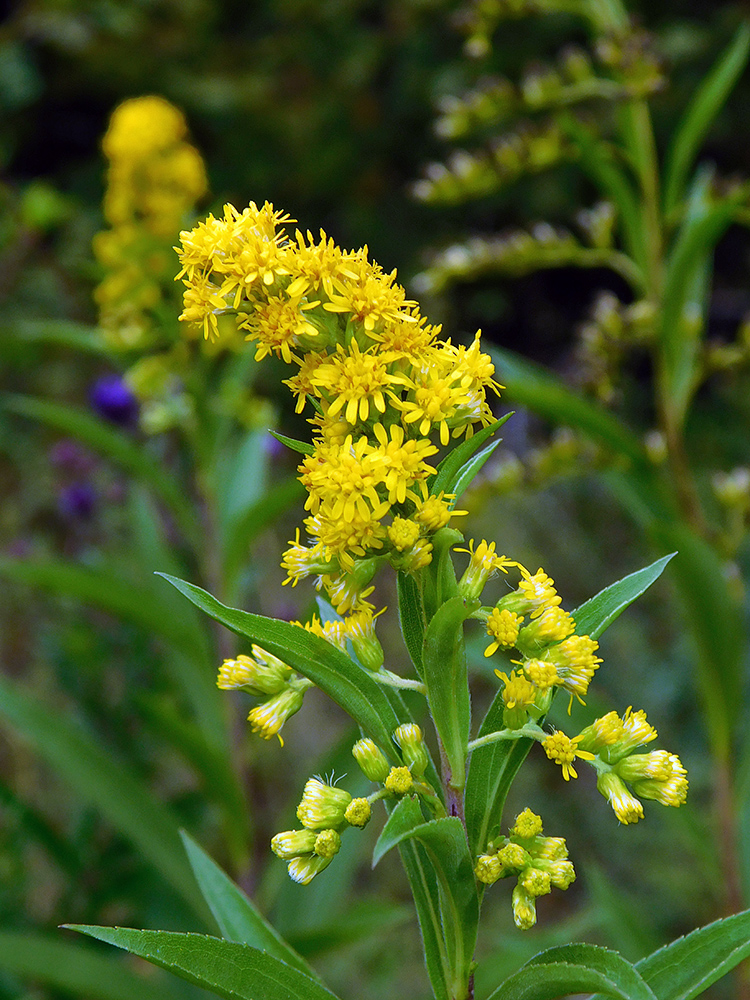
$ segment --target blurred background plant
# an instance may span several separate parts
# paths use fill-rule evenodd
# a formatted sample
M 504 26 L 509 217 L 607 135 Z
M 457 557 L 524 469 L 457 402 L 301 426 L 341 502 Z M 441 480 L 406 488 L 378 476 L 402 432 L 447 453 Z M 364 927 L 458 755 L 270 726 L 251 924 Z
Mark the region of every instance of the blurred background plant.
M 344 247 L 369 244 L 374 258 L 399 273 L 446 332 L 494 340 L 509 404 L 518 412 L 505 427 L 507 449 L 467 499 L 475 521 L 502 522 L 508 550 L 548 567 L 575 604 L 649 559 L 644 536 L 661 552 L 677 548 L 672 593 L 623 617 L 607 636 L 611 703 L 645 686 L 659 726 L 691 771 L 691 808 L 606 840 L 592 828 L 591 790 L 578 783 L 573 844 L 596 872 L 569 892 L 554 939 L 541 927 L 521 943 L 500 911 L 481 942 L 486 958 L 513 945 L 513 963 L 545 945 L 578 937 L 613 945 L 631 958 L 737 904 L 748 874 L 747 761 L 738 730 L 746 695 L 745 606 L 747 489 L 746 246 L 742 229 L 750 156 L 741 125 L 750 96 L 742 71 L 747 45 L 740 4 L 632 3 L 636 29 L 616 4 L 566 4 L 272 0 L 255 4 L 37 0 L 15 5 L 0 27 L 1 296 L 2 609 L 0 994 L 46 996 L 167 996 L 163 980 L 137 978 L 119 961 L 53 931 L 64 920 L 210 930 L 176 831 L 183 825 L 250 890 L 301 952 L 321 963 L 333 987 L 362 997 L 425 992 L 418 941 L 403 930 L 411 916 L 384 859 L 375 895 L 362 845 L 304 893 L 276 876 L 266 844 L 310 769 L 344 771 L 352 733 L 314 691 L 288 728 L 305 753 L 292 759 L 274 744 L 247 738 L 244 702 L 227 704 L 214 685 L 218 662 L 239 649 L 227 632 L 213 631 L 152 575 L 156 568 L 193 580 L 233 605 L 304 620 L 303 596 L 282 588 L 278 557 L 298 517 L 281 513 L 300 495 L 290 452 L 278 452 L 266 426 L 300 437 L 276 375 L 226 347 L 214 353 L 178 334 L 175 244 L 179 228 L 228 201 L 284 204 L 306 230 L 322 226 Z M 170 156 L 189 149 L 188 180 L 160 223 L 151 222 L 129 142 L 124 166 L 102 140 L 115 107 L 143 94 L 170 101 L 173 140 L 154 160 L 169 174 Z M 408 186 L 446 142 L 477 144 L 417 182 L 415 200 Z M 673 596 L 687 607 L 694 645 L 685 642 Z M 723 869 L 711 848 L 712 822 L 724 832 Z M 117 171 L 130 207 L 111 204 Z M 635 864 L 645 873 L 639 894 L 627 889 Z M 434 99 L 441 101 L 438 135 L 431 133 Z M 444 247 L 425 267 L 421 254 L 430 245 Z M 697 152 L 717 168 L 694 173 Z M 664 863 L 676 854 L 692 859 L 690 868 Z M 701 711 L 687 679 L 698 677 Z M 394 943 L 415 962 L 393 960 Z M 673 153 L 655 170 L 654 151 Z M 544 421 L 566 425 L 550 438 Z

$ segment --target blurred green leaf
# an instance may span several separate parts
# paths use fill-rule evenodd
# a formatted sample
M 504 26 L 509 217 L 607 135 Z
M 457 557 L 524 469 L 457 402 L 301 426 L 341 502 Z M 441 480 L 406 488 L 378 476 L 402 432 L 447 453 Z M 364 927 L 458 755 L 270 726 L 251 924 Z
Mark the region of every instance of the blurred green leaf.
M 464 642 L 463 623 L 479 605 L 478 601 L 468 602 L 458 595 L 440 605 L 425 631 L 422 658 L 423 676 L 433 721 L 442 742 L 451 770 L 450 785 L 459 790 L 464 787 L 465 777 L 466 748 L 471 721 L 471 710 L 467 663 Z
M 282 513 L 302 500 L 305 495 L 305 489 L 297 479 L 290 477 L 269 488 L 264 495 L 244 510 L 227 529 L 223 538 L 223 550 L 224 574 L 228 594 L 234 593 L 236 578 L 249 559 L 249 548 L 252 543 L 267 526 L 275 522 Z
M 718 920 L 670 943 L 636 964 L 638 971 L 652 989 L 658 1000 L 689 1000 L 700 995 L 710 986 L 750 955 L 750 910 Z
M 251 430 L 238 442 L 233 442 L 233 447 L 225 449 L 217 463 L 215 494 L 220 518 L 222 536 L 226 537 L 248 510 L 262 500 L 267 487 L 268 475 L 268 453 L 266 447 L 267 431 Z
M 259 911 L 255 905 L 185 831 L 181 831 L 182 840 L 196 880 L 225 940 L 248 945 L 260 950 L 315 979 L 319 978 L 302 957 L 288 944 Z
M 685 217 L 668 256 L 659 318 L 662 365 L 663 395 L 673 423 L 678 427 L 683 423 L 691 397 L 698 383 L 698 349 L 704 330 L 710 290 L 709 276 L 712 256 L 718 241 L 732 222 L 736 209 L 747 197 L 746 189 L 741 188 L 717 200 L 712 193 L 713 167 L 698 172 L 688 196 Z
M 675 132 L 667 154 L 664 176 L 664 214 L 669 217 L 679 205 L 684 193 L 685 183 L 701 144 L 739 78 L 747 62 L 750 51 L 750 25 L 744 21 L 737 31 L 732 42 L 703 80 L 693 96 Z
M 19 686 L 0 676 L 0 719 L 14 728 L 76 792 L 82 799 L 96 807 L 112 826 L 128 839 L 193 908 L 202 919 L 209 917 L 184 856 L 177 825 L 170 812 L 129 769 L 124 763 L 101 746 L 94 736 L 60 712 L 59 707 L 53 711 L 31 698 Z
M 57 833 L 40 813 L 18 797 L 13 789 L 0 779 L 0 802 L 7 817 L 14 814 L 23 829 L 26 838 L 37 842 L 63 871 L 74 877 L 78 877 L 82 866 L 81 860 L 72 844 Z M 7 818 L 5 822 L 7 830 Z
M 649 264 L 638 197 L 628 176 L 620 165 L 618 151 L 578 118 L 570 113 L 565 113 L 558 116 L 557 120 L 567 135 L 576 145 L 579 151 L 579 163 L 603 193 L 616 207 L 623 224 L 624 243 L 628 253 L 643 273 Z M 645 282 L 642 276 L 639 290 L 643 290 Z
M 7 932 L 0 932 L 0 969 L 30 980 L 32 983 L 93 1000 L 177 1000 L 177 991 L 170 988 L 171 984 L 144 978 L 130 970 L 122 960 L 95 952 L 89 947 L 36 933 Z
M 406 796 L 394 808 L 374 848 L 373 857 L 374 865 L 389 850 L 403 841 L 415 839 L 425 848 L 438 884 L 443 933 L 446 944 L 447 982 L 457 990 L 467 981 L 475 947 L 479 916 L 479 901 L 471 858 L 462 821 L 456 816 L 424 821 L 416 797 Z
M 65 925 L 69 928 L 124 949 L 228 1000 L 330 1000 L 335 996 L 316 981 L 265 953 L 249 946 L 202 935 L 76 925 Z
M 383 691 L 367 672 L 327 641 L 297 626 L 281 621 L 226 607 L 201 588 L 165 574 L 159 574 L 196 605 L 217 621 L 277 656 L 297 671 L 311 680 L 356 721 L 368 735 L 395 759 L 391 735 L 401 722 L 408 720 L 399 718 Z
M 152 599 L 152 586 L 145 591 L 116 576 L 110 567 L 98 569 L 70 562 L 37 559 L 31 560 L 6 558 L 0 558 L 0 575 L 34 587 L 39 587 L 57 594 L 69 596 L 106 611 L 141 628 L 147 633 L 164 640 L 191 657 L 196 657 L 196 636 L 189 627 L 191 621 L 165 612 L 165 605 L 158 599 Z M 205 637 L 200 635 L 201 645 L 205 651 Z
M 48 400 L 16 395 L 7 395 L 2 398 L 1 405 L 14 413 L 45 424 L 82 441 L 87 445 L 118 464 L 149 486 L 168 507 L 180 528 L 192 543 L 197 543 L 202 535 L 193 507 L 185 496 L 174 476 L 165 471 L 162 465 L 152 457 L 142 443 L 134 440 L 87 412 Z
M 11 327 L 0 324 L 0 340 L 16 338 L 24 342 L 55 345 L 87 353 L 99 355 L 108 355 L 109 351 L 97 328 L 67 320 L 57 319 L 30 320 L 25 319 L 16 323 Z
M 639 440 L 615 417 L 602 407 L 579 396 L 565 386 L 561 380 L 543 368 L 509 351 L 492 347 L 490 352 L 496 364 L 498 376 L 506 387 L 507 396 L 553 422 L 581 430 L 601 444 L 631 459 L 634 463 L 645 464 L 645 454 Z
M 633 573 L 610 585 L 581 605 L 572 613 L 576 624 L 576 632 L 580 635 L 588 635 L 596 640 L 620 615 L 625 609 L 639 597 L 660 577 L 666 566 L 677 553 L 673 552 L 642 569 Z

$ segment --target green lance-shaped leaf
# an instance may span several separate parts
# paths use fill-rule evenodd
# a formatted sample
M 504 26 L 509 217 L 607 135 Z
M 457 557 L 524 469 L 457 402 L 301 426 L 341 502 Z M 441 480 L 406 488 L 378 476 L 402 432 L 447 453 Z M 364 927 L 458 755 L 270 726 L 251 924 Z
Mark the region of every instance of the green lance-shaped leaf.
M 306 455 L 312 455 L 314 451 L 314 447 L 312 443 L 289 437 L 271 429 L 269 433 L 280 442 L 295 452 Z
M 307 963 L 283 938 L 259 911 L 255 905 L 212 859 L 185 831 L 180 831 L 188 858 L 199 886 L 225 940 L 241 943 L 266 952 L 273 957 L 297 969 L 312 978 L 319 978 Z
M 168 507 L 186 538 L 195 544 L 201 535 L 195 512 L 176 481 L 142 445 L 91 414 L 52 401 L 17 395 L 8 395 L 2 398 L 2 407 L 22 416 L 39 421 L 64 433 L 77 438 L 96 451 L 115 462 L 151 488 L 154 492 Z
M 436 1000 L 450 1000 L 448 992 L 448 982 L 450 970 L 443 937 L 439 892 L 433 868 L 425 848 L 417 841 L 404 840 L 398 846 L 399 853 L 410 884 L 421 932 L 425 963 Z M 399 805 L 411 800 L 403 799 Z M 415 804 L 415 808 L 419 813 L 419 807 Z
M 618 1000 L 655 1000 L 654 994 L 633 966 L 615 952 L 588 944 L 573 944 L 549 949 L 534 957 L 492 993 L 489 1000 L 552 1000 L 569 994 L 595 991 Z
M 703 140 L 744 69 L 750 53 L 750 25 L 746 22 L 741 24 L 732 42 L 713 67 L 696 91 L 676 131 L 667 156 L 664 191 L 664 212 L 668 217 L 676 209 L 684 193 L 685 183 Z
M 605 588 L 576 609 L 573 613 L 577 635 L 587 635 L 596 639 L 618 618 L 623 611 L 639 597 L 660 577 L 667 565 L 677 553 L 673 552 L 648 566 L 629 575 Z
M 463 789 L 465 781 L 465 766 L 471 719 L 471 707 L 463 629 L 463 622 L 479 607 L 479 601 L 470 601 L 458 596 L 450 599 L 439 607 L 429 624 L 425 633 L 422 659 L 424 680 L 432 718 L 443 745 L 451 772 L 449 784 L 456 789 Z
M 659 1000 L 693 1000 L 750 955 L 750 910 L 718 920 L 670 943 L 636 964 L 637 969 Z
M 485 427 L 452 449 L 438 465 L 436 474 L 428 481 L 430 493 L 436 495 L 442 492 L 449 494 L 455 493 L 457 499 L 481 469 L 499 443 L 500 439 L 481 451 L 479 450 L 513 414 L 509 412 L 500 419 Z
M 169 811 L 125 765 L 102 747 L 93 736 L 57 711 L 51 711 L 25 694 L 16 684 L 0 676 L 0 719 L 13 727 L 61 775 L 83 800 L 95 806 L 112 825 L 135 845 L 155 868 L 204 919 L 210 920 L 183 853 L 176 822 Z
M 417 840 L 426 851 L 438 882 L 445 954 L 448 964 L 448 987 L 450 996 L 462 996 L 468 980 L 476 939 L 479 916 L 479 902 L 472 862 L 463 825 L 458 817 L 449 817 L 424 822 L 416 797 L 405 797 L 393 810 L 374 848 L 373 859 L 376 864 L 390 848 L 409 840 Z
M 125 960 L 115 956 L 103 955 L 88 946 L 37 933 L 0 932 L 0 970 L 76 997 L 85 997 L 89 1000 L 178 1000 L 178 995 L 167 978 L 162 982 L 155 977 L 146 980 L 126 967 Z
M 416 671 L 421 678 L 423 674 L 422 653 L 425 626 L 424 611 L 420 590 L 413 576 L 399 571 L 397 578 L 397 587 L 399 616 L 402 635 L 410 657 Z
M 499 831 L 504 805 L 510 787 L 534 742 L 526 737 L 514 740 L 499 740 L 473 750 L 470 757 L 465 794 L 465 816 L 470 849 L 474 856 L 482 852 L 491 838 Z M 479 737 L 504 729 L 503 715 L 505 707 L 502 692 L 498 692 L 479 729 Z
M 199 587 L 166 574 L 158 574 L 211 617 L 239 635 L 259 645 L 311 680 L 356 721 L 365 733 L 396 759 L 391 738 L 393 731 L 408 718 L 400 718 L 382 689 L 365 670 L 355 664 L 348 656 L 320 637 L 290 623 L 268 618 L 225 606 Z
M 561 423 L 584 432 L 594 440 L 640 465 L 646 465 L 646 457 L 640 441 L 618 420 L 604 408 L 575 394 L 558 378 L 543 368 L 509 351 L 493 348 L 490 352 L 496 363 L 498 376 L 506 386 L 506 395 L 514 401 L 529 407 L 533 411 L 555 423 Z
M 204 935 L 79 925 L 64 925 L 69 928 L 121 948 L 175 974 L 228 1000 L 331 1000 L 335 996 L 315 980 L 266 953 L 242 944 L 222 940 Z

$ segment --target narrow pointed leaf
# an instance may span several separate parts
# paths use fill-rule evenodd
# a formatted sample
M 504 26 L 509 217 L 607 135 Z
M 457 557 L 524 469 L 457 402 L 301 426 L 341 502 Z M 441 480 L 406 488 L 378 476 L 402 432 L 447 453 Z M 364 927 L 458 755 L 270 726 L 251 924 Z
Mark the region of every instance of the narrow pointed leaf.
M 455 788 L 463 788 L 465 780 L 466 748 L 469 736 L 471 710 L 467 664 L 464 644 L 463 623 L 478 606 L 478 602 L 468 602 L 458 595 L 451 598 L 440 606 L 431 620 L 425 633 L 422 661 L 424 681 L 433 720 L 442 741 L 451 769 L 451 785 Z
M 633 965 L 616 952 L 602 947 L 584 943 L 578 943 L 550 948 L 529 960 L 523 968 L 563 963 L 568 965 L 579 966 L 599 973 L 606 977 L 631 1000 L 656 1000 L 655 994 Z
M 241 943 L 266 952 L 273 957 L 313 978 L 318 978 L 306 962 L 282 937 L 260 912 L 255 905 L 212 859 L 185 831 L 180 831 L 184 846 L 198 884 L 225 940 Z
M 36 933 L 0 932 L 0 970 L 52 989 L 91 1000 L 178 1000 L 178 994 L 166 976 L 161 983 L 161 976 L 145 978 L 136 974 L 117 956 L 103 955 L 89 946 Z
M 294 669 L 311 680 L 347 712 L 386 753 L 392 753 L 392 733 L 404 719 L 399 718 L 384 692 L 365 670 L 359 667 L 345 654 L 323 639 L 297 626 L 225 606 L 201 588 L 166 574 L 158 574 L 214 619 L 236 633 L 258 644 L 287 663 Z
M 422 650 L 424 639 L 424 613 L 421 596 L 418 585 L 413 576 L 400 571 L 397 577 L 397 585 L 399 616 L 402 635 L 410 657 L 417 673 L 421 677 L 423 673 L 422 658 Z
M 417 913 L 421 933 L 426 967 L 436 1000 L 450 1000 L 448 991 L 447 980 L 449 973 L 448 961 L 442 937 L 442 924 L 439 895 L 435 874 L 424 847 L 417 841 L 403 840 L 398 847 L 400 856 L 409 881 Z
M 683 194 L 686 181 L 702 142 L 746 65 L 750 51 L 750 25 L 746 22 L 741 24 L 732 42 L 702 82 L 692 99 L 677 129 L 667 157 L 665 175 L 664 212 L 668 215 L 676 208 Z
M 0 676 L 0 721 L 11 725 L 84 800 L 97 808 L 113 827 L 126 837 L 195 910 L 203 918 L 210 919 L 182 850 L 177 825 L 170 812 L 126 766 L 103 748 L 93 736 L 67 718 L 58 710 L 53 711 L 32 699 L 18 685 Z
M 502 442 L 502 439 L 497 439 L 478 452 L 469 459 L 459 472 L 455 483 L 451 491 L 455 494 L 457 502 L 482 469 L 491 456 Z
M 89 413 L 53 401 L 17 395 L 7 395 L 2 400 L 2 406 L 10 411 L 45 424 L 82 441 L 96 451 L 115 462 L 151 488 L 160 499 L 168 506 L 186 537 L 193 541 L 200 539 L 200 529 L 193 509 L 180 488 L 175 477 L 170 475 L 143 445 Z
M 454 816 L 424 822 L 416 797 L 404 797 L 392 812 L 375 847 L 374 860 L 378 860 L 392 847 L 409 840 L 416 840 L 425 848 L 438 883 L 443 932 L 447 947 L 446 952 L 450 971 L 449 980 L 459 984 L 466 981 L 475 946 L 479 916 L 479 903 L 471 856 L 461 820 Z
M 693 1000 L 750 955 L 750 910 L 716 921 L 672 942 L 636 964 L 637 969 L 659 1000 Z
M 627 576 L 604 589 L 576 609 L 572 614 L 576 624 L 576 632 L 580 635 L 587 635 L 596 639 L 614 622 L 625 609 L 639 597 L 660 577 L 668 563 L 677 553 L 673 552 L 648 566 Z
M 335 996 L 316 981 L 265 953 L 248 946 L 203 935 L 78 925 L 66 925 L 70 930 L 75 930 L 123 949 L 175 974 L 228 1000 L 330 1000 Z
M 311 443 L 292 438 L 270 429 L 269 433 L 281 443 L 298 453 L 306 455 L 312 455 L 314 451 L 314 447 Z
M 466 439 L 450 451 L 443 459 L 438 466 L 436 475 L 428 481 L 431 494 L 437 494 L 442 491 L 446 493 L 456 492 L 458 483 L 467 467 L 482 445 L 511 417 L 513 413 L 508 413 L 498 420 L 477 432 L 470 438 Z M 481 468 L 482 462 L 474 474 Z M 463 486 L 464 490 L 468 482 Z

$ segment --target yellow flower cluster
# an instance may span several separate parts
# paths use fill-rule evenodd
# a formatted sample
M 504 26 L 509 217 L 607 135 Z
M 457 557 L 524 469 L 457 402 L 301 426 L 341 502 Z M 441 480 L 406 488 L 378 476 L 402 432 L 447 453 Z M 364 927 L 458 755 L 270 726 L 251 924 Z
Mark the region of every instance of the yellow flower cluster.
M 458 585 L 465 598 L 478 598 L 488 580 L 499 570 L 507 574 L 509 566 L 518 568 L 521 578 L 517 588 L 503 597 L 494 607 L 480 610 L 490 641 L 484 656 L 491 656 L 498 650 L 518 649 L 521 659 L 512 661 L 517 668 L 509 672 L 494 670 L 503 683 L 504 725 L 513 731 L 540 720 L 550 707 L 555 688 L 563 688 L 570 693 L 570 707 L 574 696 L 581 702 L 600 663 L 597 641 L 586 635 L 576 635 L 574 618 L 561 608 L 554 582 L 541 568 L 533 575 L 523 565 L 496 554 L 494 544 L 471 541 L 467 550 L 471 560 Z M 590 761 L 597 772 L 597 787 L 609 801 L 621 823 L 633 823 L 644 817 L 640 798 L 653 799 L 665 805 L 678 806 L 685 802 L 688 786 L 686 772 L 677 756 L 661 750 L 646 754 L 634 754 L 635 749 L 657 738 L 657 731 L 647 723 L 645 712 L 628 710 L 621 718 L 613 711 L 571 738 L 560 730 L 539 738 L 547 757 L 561 767 L 564 780 L 577 777 L 575 759 Z
M 149 96 L 124 101 L 113 113 L 101 146 L 109 163 L 103 213 L 110 227 L 95 237 L 94 252 L 107 273 L 94 294 L 101 311 L 101 325 L 112 345 L 125 348 L 142 346 L 152 336 L 153 316 L 163 298 L 163 288 L 171 277 L 174 261 L 171 244 L 184 219 L 207 189 L 203 160 L 197 150 L 186 141 L 187 125 L 181 112 L 160 96 Z
M 568 858 L 568 852 L 564 838 L 542 837 L 543 828 L 541 818 L 528 808 L 518 815 L 508 837 L 501 837 L 489 844 L 486 852 L 478 857 L 474 870 L 478 881 L 487 884 L 492 884 L 501 878 L 515 877 L 517 882 L 512 895 L 512 904 L 515 923 L 521 929 L 528 929 L 536 923 L 536 897 L 550 893 L 553 887 L 565 890 L 575 879 L 575 870 Z
M 296 537 L 282 559 L 289 583 L 316 574 L 338 613 L 367 610 L 368 588 L 378 564 L 386 560 L 399 569 L 414 573 L 431 562 L 431 536 L 447 524 L 453 512 L 450 497 L 430 495 L 427 482 L 438 447 L 493 419 L 484 394 L 488 388 L 498 391 L 491 359 L 480 351 L 479 334 L 468 348 L 439 339 L 439 328 L 429 325 L 392 274 L 368 258 L 367 248 L 345 252 L 322 232 L 319 241 L 298 231 L 292 239 L 283 229 L 289 218 L 266 203 L 260 208 L 252 204 L 241 212 L 228 204 L 220 218 L 211 217 L 181 236 L 180 256 L 185 287 L 183 320 L 200 328 L 207 339 L 217 338 L 220 317 L 231 314 L 260 359 L 273 354 L 295 368 L 287 383 L 301 412 L 309 400 L 313 407 L 314 445 L 298 469 L 308 493 L 306 526 L 309 544 Z

